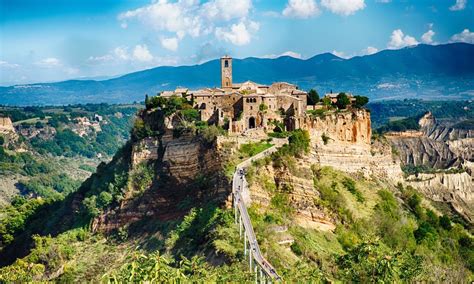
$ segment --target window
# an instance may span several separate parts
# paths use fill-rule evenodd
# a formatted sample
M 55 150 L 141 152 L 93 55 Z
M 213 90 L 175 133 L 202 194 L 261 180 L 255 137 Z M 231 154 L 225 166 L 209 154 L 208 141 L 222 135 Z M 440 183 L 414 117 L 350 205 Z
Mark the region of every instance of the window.
M 227 68 L 229 67 L 228 60 L 225 60 L 224 63 L 224 67 Z

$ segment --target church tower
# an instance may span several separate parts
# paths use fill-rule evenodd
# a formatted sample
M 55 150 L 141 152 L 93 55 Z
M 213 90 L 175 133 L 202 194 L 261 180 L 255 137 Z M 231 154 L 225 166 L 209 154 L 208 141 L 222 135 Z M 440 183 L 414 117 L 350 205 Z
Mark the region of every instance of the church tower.
M 222 57 L 221 60 L 221 88 L 225 90 L 229 90 L 232 89 L 232 59 L 231 57 L 226 55 L 227 56 Z

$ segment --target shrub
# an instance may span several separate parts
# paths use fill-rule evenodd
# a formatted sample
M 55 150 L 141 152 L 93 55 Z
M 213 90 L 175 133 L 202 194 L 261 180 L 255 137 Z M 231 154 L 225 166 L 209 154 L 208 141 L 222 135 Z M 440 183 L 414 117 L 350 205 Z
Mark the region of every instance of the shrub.
M 347 190 L 355 196 L 357 201 L 360 202 L 364 202 L 365 200 L 365 199 L 360 191 L 356 189 L 355 183 L 352 179 L 348 178 L 344 178 L 342 182 L 342 183 Z
M 348 97 L 345 93 L 340 93 L 337 95 L 337 99 L 336 103 L 335 103 L 339 110 L 340 109 L 345 109 L 351 103 L 349 98 Z
M 354 106 L 357 108 L 361 108 L 366 105 L 369 101 L 368 97 L 356 95 L 355 97 L 354 95 L 355 101 Z
M 327 145 L 330 139 L 329 135 L 328 137 L 324 132 L 321 137 L 323 141 L 324 145 Z
M 446 215 L 444 215 L 439 218 L 439 223 L 442 228 L 448 231 L 452 229 L 451 221 L 449 217 Z
M 205 143 L 210 144 L 211 144 L 216 140 L 217 136 L 222 135 L 226 132 L 221 128 L 217 126 L 213 125 L 211 125 L 211 126 L 200 129 L 199 133 Z
M 301 248 L 298 244 L 297 242 L 294 242 L 290 247 L 293 253 L 294 253 L 299 256 L 300 256 L 304 253 L 303 252 Z
M 308 105 L 314 105 L 318 103 L 319 101 L 319 95 L 317 91 L 313 89 L 310 89 L 308 93 Z

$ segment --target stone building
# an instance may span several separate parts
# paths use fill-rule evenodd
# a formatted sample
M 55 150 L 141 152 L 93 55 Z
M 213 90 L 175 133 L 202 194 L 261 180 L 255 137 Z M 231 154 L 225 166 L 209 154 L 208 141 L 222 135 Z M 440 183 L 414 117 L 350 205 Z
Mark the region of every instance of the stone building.
M 176 96 L 190 98 L 193 102 L 193 107 L 199 111 L 201 120 L 228 127 L 229 133 L 242 133 L 254 129 L 258 129 L 269 130 L 274 128 L 271 122 L 276 121 L 283 122 L 288 130 L 299 128 L 299 123 L 305 116 L 307 104 L 307 93 L 298 89 L 295 85 L 284 82 L 279 82 L 269 85 L 264 85 L 249 81 L 241 83 L 233 83 L 232 75 L 232 58 L 228 56 L 221 57 L 221 84 L 220 88 L 208 88 L 192 91 L 185 88 L 179 88 L 174 91 L 165 91 L 161 95 L 165 97 Z

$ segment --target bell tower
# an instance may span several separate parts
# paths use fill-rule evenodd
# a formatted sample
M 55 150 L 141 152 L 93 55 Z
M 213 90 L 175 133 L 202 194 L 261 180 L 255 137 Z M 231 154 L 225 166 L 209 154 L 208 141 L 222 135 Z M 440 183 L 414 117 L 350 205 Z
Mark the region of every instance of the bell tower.
M 226 55 L 221 58 L 221 88 L 225 90 L 229 90 L 232 89 L 232 59 L 231 57 Z

